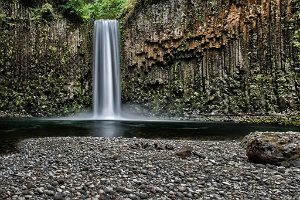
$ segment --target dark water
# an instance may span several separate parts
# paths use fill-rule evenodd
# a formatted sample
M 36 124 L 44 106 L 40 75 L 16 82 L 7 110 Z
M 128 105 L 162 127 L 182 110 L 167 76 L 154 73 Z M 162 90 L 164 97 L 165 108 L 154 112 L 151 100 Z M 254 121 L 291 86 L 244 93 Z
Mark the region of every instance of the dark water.
M 153 138 L 184 139 L 211 140 L 240 140 L 247 134 L 253 131 L 299 131 L 299 127 L 286 126 L 268 125 L 243 124 L 231 123 L 218 123 L 179 121 L 97 121 L 70 121 L 66 120 L 62 121 L 58 120 L 45 120 L 23 119 L 0 119 L 0 154 L 11 152 L 16 150 L 17 143 L 24 139 L 38 137 L 52 137 L 75 136 L 115 137 L 120 136 L 124 137 Z

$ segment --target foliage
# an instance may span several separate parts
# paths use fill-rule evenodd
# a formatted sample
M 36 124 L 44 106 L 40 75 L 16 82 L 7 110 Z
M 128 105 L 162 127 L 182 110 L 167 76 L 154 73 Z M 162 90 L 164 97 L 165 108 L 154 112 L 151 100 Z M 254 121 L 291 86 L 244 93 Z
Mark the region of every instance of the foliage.
M 5 17 L 6 19 L 6 14 L 1 11 L 0 12 L 0 20 L 4 19 Z
M 43 7 L 39 8 L 32 8 L 33 17 L 33 21 L 40 22 L 47 22 L 52 21 L 55 17 L 54 11 L 52 5 L 48 3 L 45 4 L 41 6 Z
M 51 4 L 53 7 L 59 10 L 67 17 L 73 21 L 75 20 L 86 21 L 92 19 L 113 19 L 117 18 L 126 10 L 130 7 L 129 2 L 130 1 L 131 7 L 134 7 L 135 3 L 134 4 L 132 0 L 54 0 Z M 20 3 L 26 6 L 30 7 L 34 10 L 43 11 L 43 5 L 50 5 L 50 3 L 46 3 L 49 1 L 31 0 L 19 0 Z
M 128 0 L 101 0 L 103 1 L 98 1 L 98 2 L 94 7 L 94 18 L 101 18 L 112 19 L 117 17 L 122 13 L 125 8 L 127 1 Z
M 118 17 L 123 11 L 126 7 L 127 3 L 127 0 L 68 0 L 65 4 L 61 5 L 61 7 L 65 13 L 75 14 L 79 16 L 84 20 L 95 19 L 113 19 Z
M 79 16 L 83 19 L 86 20 L 91 18 L 92 14 L 92 4 L 87 0 L 70 0 L 65 3 L 66 4 L 61 5 L 62 10 L 66 13 L 73 14 L 75 14 Z

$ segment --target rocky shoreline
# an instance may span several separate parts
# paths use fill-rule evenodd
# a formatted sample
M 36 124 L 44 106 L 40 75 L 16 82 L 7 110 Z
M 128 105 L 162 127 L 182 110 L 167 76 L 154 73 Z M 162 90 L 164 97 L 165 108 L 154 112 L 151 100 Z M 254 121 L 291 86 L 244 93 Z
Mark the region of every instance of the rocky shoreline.
M 24 112 L 16 112 L 4 111 L 0 111 L 0 119 L 3 118 L 28 118 L 33 117 L 33 116 Z
M 156 140 L 132 138 L 119 138 L 66 137 L 62 138 L 45 138 L 24 140 L 20 145 L 18 153 L 0 156 L 0 199 L 236 199 L 300 199 L 300 168 L 296 167 L 287 168 L 282 166 L 256 164 L 248 162 L 246 155 L 239 142 L 235 141 L 201 141 L 179 140 Z M 193 154 L 183 155 L 178 152 L 186 147 L 193 149 Z

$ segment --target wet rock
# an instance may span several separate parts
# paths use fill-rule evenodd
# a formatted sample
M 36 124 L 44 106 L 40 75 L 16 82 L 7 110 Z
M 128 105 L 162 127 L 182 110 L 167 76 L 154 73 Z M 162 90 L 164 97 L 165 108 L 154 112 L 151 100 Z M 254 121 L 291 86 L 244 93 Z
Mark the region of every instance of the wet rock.
M 289 165 L 294 166 L 300 166 L 300 132 L 287 132 L 283 133 L 275 132 L 253 132 L 244 138 L 241 143 L 244 148 L 245 148 L 247 157 L 248 157 L 249 161 L 256 163 L 269 164 Z
M 192 156 L 192 154 L 193 148 L 189 146 L 186 146 L 181 148 L 175 152 L 175 155 L 182 157 L 187 157 Z

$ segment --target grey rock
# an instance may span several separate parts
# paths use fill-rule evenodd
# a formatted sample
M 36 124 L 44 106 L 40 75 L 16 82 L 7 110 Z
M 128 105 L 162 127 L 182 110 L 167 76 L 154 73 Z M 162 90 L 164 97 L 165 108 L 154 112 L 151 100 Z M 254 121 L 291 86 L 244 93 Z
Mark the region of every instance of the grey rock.
M 60 184 L 56 181 L 54 181 L 50 184 L 55 187 L 59 185 Z
M 180 192 L 184 192 L 188 189 L 186 187 L 180 186 L 179 188 L 178 186 L 178 189 Z
M 93 138 L 87 137 L 75 138 L 44 138 L 27 140 L 19 147 L 25 149 L 22 154 L 15 154 L 0 156 L 0 163 L 3 167 L 0 171 L 0 183 L 5 187 L 0 189 L 0 199 L 25 199 L 25 194 L 33 198 L 29 199 L 52 199 L 56 198 L 71 199 L 139 199 L 143 198 L 150 199 L 234 199 L 240 198 L 247 199 L 279 199 L 283 196 L 287 199 L 298 199 L 300 186 L 299 180 L 300 168 L 291 166 L 287 167 L 261 164 L 255 164 L 248 162 L 239 142 L 233 141 L 193 141 L 189 140 L 175 141 L 170 140 L 162 141 L 144 139 L 102 138 Z M 154 146 L 153 143 L 170 144 L 177 146 L 193 146 L 193 152 L 200 152 L 208 158 L 200 159 L 195 156 L 182 159 L 175 155 L 173 151 L 145 149 L 141 148 L 131 149 L 130 144 L 142 142 Z M 82 167 L 92 164 L 95 170 L 82 171 Z M 49 160 L 57 163 L 55 169 L 51 167 L 44 168 L 49 165 Z M 111 159 L 111 155 L 121 155 L 122 158 L 118 161 Z M 31 169 L 22 166 L 35 166 Z M 49 179 L 50 173 L 54 175 Z
M 43 194 L 44 190 L 41 188 L 37 188 L 36 190 L 38 194 Z
M 55 192 L 51 190 L 46 190 L 45 193 L 50 196 L 54 196 Z
M 59 185 L 62 185 L 66 182 L 62 179 L 58 179 L 57 181 Z
M 55 193 L 55 194 L 53 198 L 55 200 L 63 200 L 65 195 L 63 193 L 59 192 Z
M 28 183 L 27 184 L 27 188 L 30 189 L 37 187 L 32 183 L 30 182 Z
M 159 193 L 163 193 L 165 191 L 161 188 L 159 187 L 155 187 L 153 188 L 155 192 Z
M 164 150 L 165 148 L 166 147 L 162 144 L 157 142 L 158 143 L 154 143 L 154 148 L 158 150 Z
M 142 199 L 146 199 L 150 196 L 146 193 L 139 193 L 138 196 Z
M 1 199 L 5 199 L 7 197 L 6 192 L 4 189 L 0 188 L 0 197 Z
M 203 155 L 197 152 L 192 152 L 194 155 L 200 158 L 206 159 L 204 158 L 207 158 Z
M 129 194 L 129 198 L 133 200 L 140 200 L 140 197 L 134 194 Z
M 166 144 L 168 145 L 165 145 L 165 149 L 170 150 L 174 150 L 174 146 L 170 144 Z
M 133 191 L 132 190 L 127 188 L 121 187 L 117 187 L 114 189 L 118 192 L 120 192 L 129 194 Z
M 283 133 L 277 132 L 254 132 L 246 136 L 245 136 L 241 143 L 241 145 L 245 148 L 247 157 L 248 157 L 249 161 L 257 163 L 268 164 L 280 164 L 285 165 L 300 166 L 300 132 L 287 132 Z
M 181 198 L 183 198 L 185 195 L 181 192 L 177 192 L 177 196 Z
M 104 192 L 107 193 L 112 193 L 110 194 L 114 193 L 114 192 L 113 188 L 109 187 L 105 187 L 107 188 L 104 188 Z
M 278 172 L 283 173 L 285 173 L 286 168 L 284 166 L 280 166 L 277 168 Z
M 28 195 L 29 193 L 29 191 L 27 190 L 25 190 L 23 191 L 22 192 L 23 195 Z
M 25 195 L 25 197 L 24 195 L 25 199 L 32 199 L 32 196 L 30 195 Z
M 192 154 L 193 148 L 189 146 L 186 146 L 181 148 L 175 152 L 175 155 L 182 157 L 187 157 L 192 156 Z

